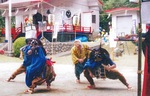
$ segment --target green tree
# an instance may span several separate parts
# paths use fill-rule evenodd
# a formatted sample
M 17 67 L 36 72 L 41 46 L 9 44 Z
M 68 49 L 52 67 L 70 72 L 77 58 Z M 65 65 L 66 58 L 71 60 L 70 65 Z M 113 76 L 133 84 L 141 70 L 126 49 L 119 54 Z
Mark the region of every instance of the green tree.
M 20 48 L 24 46 L 25 44 L 26 46 L 25 37 L 20 37 L 18 38 L 17 38 L 13 44 L 14 48 L 14 55 L 15 57 L 19 57 L 20 53 Z
M 104 4 L 103 9 L 104 7 L 104 10 L 112 9 L 113 8 L 126 7 L 138 7 L 138 4 L 129 2 L 129 0 L 103 0 Z
M 108 24 L 111 20 L 111 14 L 110 16 L 104 12 L 103 11 L 100 15 L 100 27 L 103 27 L 101 28 L 106 30 L 106 32 L 110 32 L 109 31 L 108 25 L 109 26 Z
M 1 29 L 2 28 L 6 27 L 5 26 L 5 17 L 2 17 L 2 15 L 3 11 L 1 9 L 0 12 L 0 35 L 2 30 Z M 13 15 L 11 19 L 12 21 L 11 23 L 12 27 L 15 27 L 15 17 Z
M 1 16 L 2 12 L 0 9 L 0 28 L 4 27 L 5 26 L 5 22 L 4 24 L 5 20 L 4 17 Z

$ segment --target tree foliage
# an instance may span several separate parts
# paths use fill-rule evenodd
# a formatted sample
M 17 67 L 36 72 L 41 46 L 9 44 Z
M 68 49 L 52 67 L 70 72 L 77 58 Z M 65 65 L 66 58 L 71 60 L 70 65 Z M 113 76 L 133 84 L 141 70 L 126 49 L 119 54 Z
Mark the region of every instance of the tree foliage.
M 104 7 L 104 10 L 112 9 L 113 8 L 126 7 L 138 7 L 138 4 L 136 3 L 132 3 L 128 1 L 130 0 L 103 0 L 104 4 L 103 9 Z
M 13 45 L 14 45 L 14 55 L 15 57 L 19 57 L 20 53 L 20 48 L 24 46 L 25 45 L 26 45 L 25 41 L 25 37 L 20 37 L 16 39 Z
M 0 9 L 0 28 L 1 28 L 5 26 L 4 24 L 6 23 L 4 23 L 5 21 L 4 17 L 1 16 L 2 12 Z
M 108 26 L 110 26 L 108 24 L 111 20 L 111 15 L 107 14 L 103 12 L 100 14 L 100 27 L 101 25 L 102 29 L 105 29 L 107 33 L 109 30 Z

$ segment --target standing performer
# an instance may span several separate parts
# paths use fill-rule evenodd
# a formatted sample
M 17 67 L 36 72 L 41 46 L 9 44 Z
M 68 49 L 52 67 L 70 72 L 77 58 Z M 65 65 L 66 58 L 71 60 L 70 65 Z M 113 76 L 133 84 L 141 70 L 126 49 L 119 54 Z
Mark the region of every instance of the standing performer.
M 38 79 L 35 81 L 39 81 L 40 80 L 41 82 L 45 82 L 42 78 L 42 76 L 41 75 L 44 70 L 46 61 L 46 58 L 42 48 L 40 47 L 42 46 L 38 46 L 38 42 L 36 40 L 32 40 L 31 44 L 32 48 L 28 51 L 28 54 L 32 55 L 32 58 L 31 65 L 27 67 L 26 72 L 26 84 L 30 89 L 26 91 L 30 91 L 32 93 L 35 87 L 35 84 L 31 84 L 33 83 L 33 80 Z
M 145 61 L 144 72 L 144 76 L 143 87 L 142 96 L 149 96 L 150 94 L 150 29 L 149 27 L 148 32 L 145 33 L 147 34 L 144 34 L 141 36 L 145 38 L 143 42 L 142 41 L 142 46 L 143 52 L 145 56 Z
M 89 48 L 87 45 L 83 44 L 82 45 L 80 40 L 75 40 L 74 43 L 74 45 L 71 50 L 72 59 L 73 63 L 75 66 L 75 75 L 77 79 L 76 82 L 79 83 L 80 83 L 80 74 L 83 72 L 84 68 L 83 67 L 86 61 L 87 57 L 87 55 L 88 55 L 90 51 L 88 50 Z

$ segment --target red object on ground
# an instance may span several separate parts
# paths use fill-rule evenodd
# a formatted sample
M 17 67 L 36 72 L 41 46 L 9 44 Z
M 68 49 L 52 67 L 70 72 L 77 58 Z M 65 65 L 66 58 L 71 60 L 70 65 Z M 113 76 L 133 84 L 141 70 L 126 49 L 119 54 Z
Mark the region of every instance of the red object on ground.
M 0 54 L 4 55 L 3 54 L 5 53 L 4 50 L 0 50 Z

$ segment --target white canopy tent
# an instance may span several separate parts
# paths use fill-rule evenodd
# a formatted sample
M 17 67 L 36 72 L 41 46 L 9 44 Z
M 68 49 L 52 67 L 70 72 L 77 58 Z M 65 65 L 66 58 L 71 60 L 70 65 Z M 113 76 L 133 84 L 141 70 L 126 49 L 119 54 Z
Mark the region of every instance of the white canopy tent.
M 48 3 L 51 1 L 49 0 L 11 0 L 12 8 L 20 8 L 27 7 L 28 6 L 37 4 L 41 2 L 44 3 Z M 3 3 L 0 3 L 0 9 L 8 9 L 9 5 L 9 0 Z M 52 4 L 51 6 L 53 6 Z
M 31 5 L 38 4 L 40 2 L 44 2 L 41 0 L 11 0 L 11 3 L 12 9 L 15 8 L 26 8 L 26 7 Z M 0 3 L 0 9 L 4 10 L 8 10 L 9 8 L 9 0 L 3 3 Z
M 9 0 L 3 3 L 0 3 L 0 10 L 3 10 L 2 16 L 5 16 L 5 33 L 6 31 L 5 36 L 5 40 L 9 41 L 8 42 L 8 55 L 11 55 L 12 53 L 12 44 L 11 31 L 10 33 L 11 27 L 11 16 L 15 16 L 20 14 L 17 13 L 24 14 L 26 13 L 27 14 L 25 11 L 31 8 L 36 8 L 37 10 L 37 8 L 41 9 L 41 12 L 43 12 L 43 7 L 45 8 L 49 6 L 50 8 L 50 6 L 54 7 L 56 6 L 54 6 L 50 4 L 49 5 L 50 0 Z M 33 12 L 32 14 L 34 14 Z
M 11 6 L 12 12 L 12 16 L 15 16 L 17 11 L 19 15 L 20 13 L 21 15 L 26 14 L 30 14 L 26 11 L 31 8 L 32 9 L 39 9 L 37 8 L 42 9 L 42 8 L 46 9 L 52 7 L 56 7 L 54 5 L 50 4 L 50 0 L 11 0 Z M 0 10 L 3 10 L 3 12 L 2 16 L 4 16 L 8 15 L 9 5 L 10 2 L 8 0 L 7 2 L 1 3 L 0 4 Z M 19 12 L 20 10 L 23 11 L 23 10 L 26 12 Z M 33 11 L 32 13 L 34 13 Z

